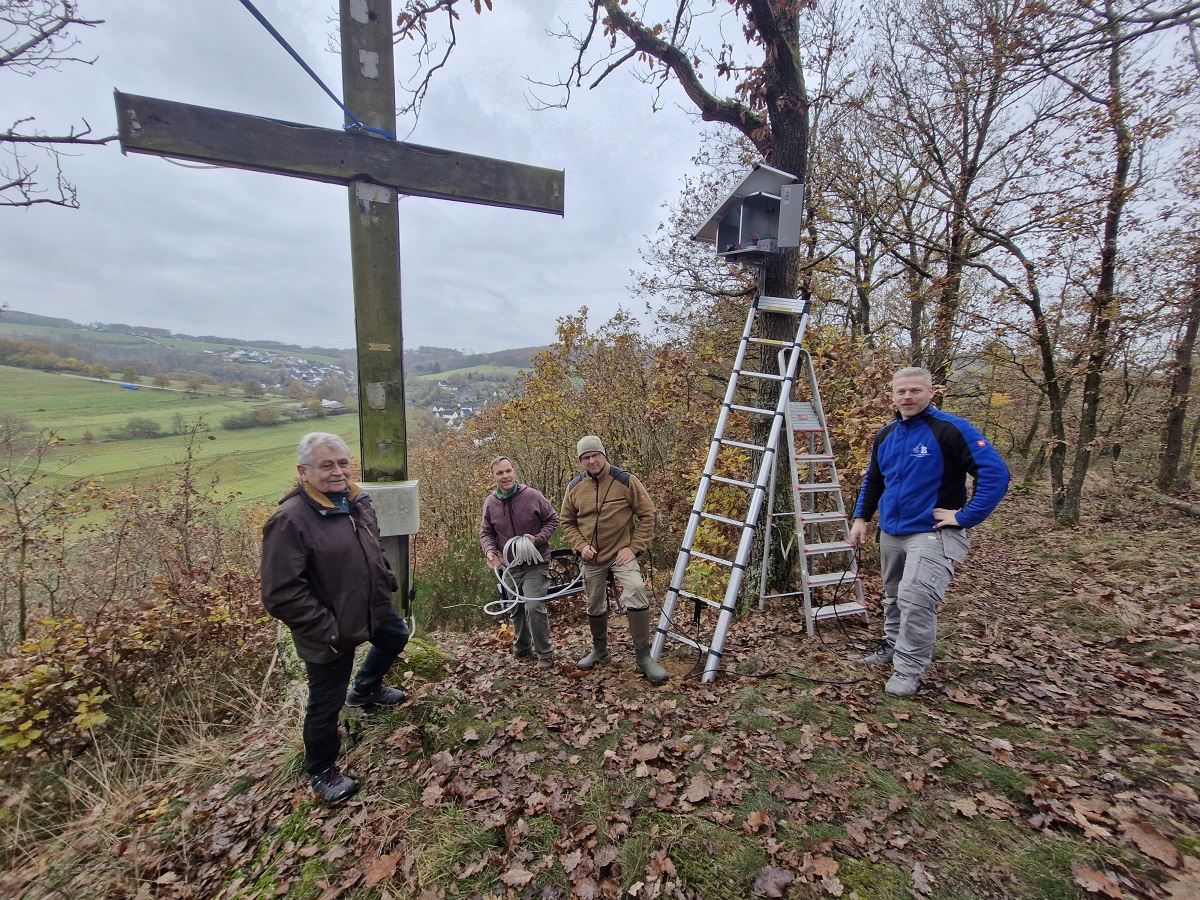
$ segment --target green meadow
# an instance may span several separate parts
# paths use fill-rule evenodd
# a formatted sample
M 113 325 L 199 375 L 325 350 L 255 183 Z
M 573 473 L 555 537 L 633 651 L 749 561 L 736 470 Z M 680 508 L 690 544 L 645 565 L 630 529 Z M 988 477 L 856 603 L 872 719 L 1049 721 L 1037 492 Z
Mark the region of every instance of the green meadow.
M 426 373 L 407 377 L 417 381 L 436 381 L 447 380 L 456 376 L 464 377 L 469 374 L 485 380 L 506 381 L 516 376 L 522 369 L 511 366 L 484 364 L 470 367 L 446 370 L 438 373 Z
M 200 419 L 210 428 L 198 450 L 204 480 L 216 479 L 220 494 L 236 493 L 240 502 L 274 502 L 290 485 L 295 472 L 294 452 L 301 435 L 316 429 L 340 434 L 355 452 L 358 440 L 357 416 L 345 415 L 286 422 L 275 426 L 226 431 L 220 424 L 224 418 L 263 405 L 286 409 L 296 408 L 295 402 L 282 398 L 247 399 L 162 390 L 143 385 L 136 391 L 120 388 L 120 382 L 104 382 L 0 366 L 0 410 L 17 413 L 30 421 L 35 428 L 51 430 L 64 440 L 47 463 L 56 480 L 65 482 L 81 478 L 102 478 L 108 487 L 135 487 L 170 477 L 183 456 L 187 437 L 173 433 L 177 417 L 186 425 Z M 106 429 L 117 430 L 133 417 L 149 419 L 160 425 L 165 436 L 151 439 L 105 439 Z M 83 439 L 88 431 L 95 437 L 91 442 Z
M 95 331 L 84 328 L 66 328 L 54 326 L 19 324 L 0 321 L 0 333 L 21 340 L 40 340 L 51 344 L 62 341 L 82 346 L 103 346 L 106 353 L 118 355 L 123 347 L 131 347 L 131 353 L 137 353 L 133 348 L 155 345 L 184 352 L 199 353 L 216 350 L 255 349 L 265 352 L 297 357 L 315 364 L 336 364 L 340 361 L 334 357 L 295 350 L 283 350 L 271 347 L 257 347 L 238 344 L 227 344 L 169 338 L 152 338 L 124 333 Z

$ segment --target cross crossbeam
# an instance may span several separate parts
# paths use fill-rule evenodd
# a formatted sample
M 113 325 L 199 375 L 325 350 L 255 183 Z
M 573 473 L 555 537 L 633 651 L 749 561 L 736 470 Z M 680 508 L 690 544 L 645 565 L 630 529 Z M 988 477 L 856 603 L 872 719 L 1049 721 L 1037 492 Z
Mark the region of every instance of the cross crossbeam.
M 564 172 L 556 170 L 403 142 L 383 140 L 370 135 L 312 126 L 130 94 L 115 91 L 120 146 L 125 151 L 162 156 L 343 185 L 360 180 L 392 188 L 402 194 L 559 214 L 564 214 Z
M 561 171 L 411 144 L 371 135 L 317 127 L 117 92 L 115 98 L 122 151 L 177 158 L 346 186 L 349 208 L 359 386 L 360 444 L 364 481 L 373 482 L 383 527 L 385 507 L 401 508 L 415 499 L 415 485 L 408 478 L 403 372 L 398 195 L 411 195 L 564 215 L 564 175 Z M 344 106 L 368 126 L 393 134 L 396 128 L 391 0 L 339 0 Z M 395 517 L 400 524 L 382 534 L 384 547 L 400 585 L 399 597 L 409 615 L 409 535 L 417 516 L 406 513 Z

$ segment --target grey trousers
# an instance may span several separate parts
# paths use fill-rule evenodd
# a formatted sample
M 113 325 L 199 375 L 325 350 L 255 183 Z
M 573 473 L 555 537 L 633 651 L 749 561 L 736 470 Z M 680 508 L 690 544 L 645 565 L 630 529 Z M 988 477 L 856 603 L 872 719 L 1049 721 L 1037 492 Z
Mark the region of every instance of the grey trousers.
M 937 631 L 937 611 L 956 569 L 967 557 L 969 542 L 964 529 L 948 527 L 934 532 L 900 536 L 880 532 L 881 567 L 884 592 L 884 637 L 894 648 L 893 668 L 897 673 L 920 676 L 932 660 Z
M 518 603 L 514 610 L 515 650 L 524 651 L 532 649 L 540 660 L 553 660 L 554 656 L 550 638 L 549 617 L 544 604 L 535 599 L 546 596 L 549 584 L 549 563 L 542 563 L 510 574 L 520 594 L 528 598 L 524 603 Z

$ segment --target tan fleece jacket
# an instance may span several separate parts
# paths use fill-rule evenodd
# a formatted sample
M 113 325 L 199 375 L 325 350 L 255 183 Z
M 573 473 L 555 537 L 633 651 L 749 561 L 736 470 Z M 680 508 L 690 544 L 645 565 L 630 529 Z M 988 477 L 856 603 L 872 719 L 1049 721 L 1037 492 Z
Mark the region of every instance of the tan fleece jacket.
M 579 553 L 589 544 L 598 551 L 592 565 L 605 565 L 614 558 L 620 549 L 627 547 L 639 554 L 648 549 L 655 530 L 655 507 L 644 487 L 635 476 L 629 475 L 627 486 L 613 476 L 614 468 L 610 464 L 595 479 L 585 474 L 571 483 L 564 498 L 560 518 L 562 532 L 569 545 Z

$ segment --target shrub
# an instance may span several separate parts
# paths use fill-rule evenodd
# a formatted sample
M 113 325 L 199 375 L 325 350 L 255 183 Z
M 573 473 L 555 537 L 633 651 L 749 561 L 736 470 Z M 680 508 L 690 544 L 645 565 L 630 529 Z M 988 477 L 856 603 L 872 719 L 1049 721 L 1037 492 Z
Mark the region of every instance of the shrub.
M 245 412 L 231 415 L 222 419 L 221 426 L 227 430 L 238 430 L 256 427 L 260 424 L 254 410 L 250 410 Z
M 227 514 L 228 498 L 219 498 L 199 483 L 195 447 L 203 422 L 188 427 L 189 442 L 175 480 L 137 492 L 99 498 L 111 518 L 91 529 L 63 534 L 70 552 L 54 559 L 56 592 L 72 599 L 60 616 L 32 616 L 27 638 L 11 657 L 0 662 L 0 773 L 11 774 L 85 750 L 119 708 L 134 716 L 140 707 L 191 693 L 204 694 L 229 671 L 252 681 L 260 676 L 276 633 L 260 604 L 258 574 L 261 513 L 253 511 L 232 522 Z M 72 487 L 93 497 L 99 486 L 90 483 Z M 61 505 L 63 517 L 75 507 L 68 496 Z M 49 565 L 51 561 L 35 558 L 32 565 Z M 45 608 L 32 598 L 30 610 Z

